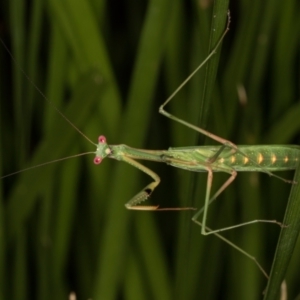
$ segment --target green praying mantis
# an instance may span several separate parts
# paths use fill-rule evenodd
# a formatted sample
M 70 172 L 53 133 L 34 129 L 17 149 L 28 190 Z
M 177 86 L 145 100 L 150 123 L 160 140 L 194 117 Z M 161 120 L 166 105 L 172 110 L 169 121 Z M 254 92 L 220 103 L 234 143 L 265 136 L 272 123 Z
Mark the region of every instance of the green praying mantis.
M 237 175 L 237 172 L 263 172 L 289 183 L 293 182 L 280 177 L 273 173 L 277 171 L 292 170 L 297 169 L 300 150 L 300 146 L 284 145 L 270 145 L 238 146 L 229 141 L 209 132 L 171 114 L 164 109 L 165 107 L 186 84 L 211 58 L 216 52 L 229 29 L 230 17 L 228 17 L 227 27 L 216 46 L 208 56 L 188 77 L 159 108 L 159 112 L 166 117 L 202 134 L 220 143 L 220 146 L 198 146 L 174 148 L 170 148 L 167 150 L 155 150 L 137 149 L 124 145 L 109 145 L 104 135 L 99 136 L 98 141 L 96 145 L 80 131 L 55 107 L 61 116 L 65 119 L 90 142 L 97 147 L 96 152 L 86 152 L 72 157 L 95 153 L 94 164 L 100 164 L 106 157 L 125 162 L 145 173 L 154 180 L 144 188 L 125 204 L 126 208 L 132 210 L 146 210 L 150 211 L 167 210 L 196 210 L 192 207 L 172 208 L 162 208 L 157 205 L 143 205 L 159 184 L 161 179 L 157 174 L 136 160 L 147 160 L 159 162 L 178 168 L 196 172 L 207 172 L 208 176 L 207 178 L 206 193 L 203 208 L 197 210 L 191 220 L 200 226 L 202 235 L 214 234 L 254 261 L 258 267 L 267 278 L 268 276 L 256 259 L 243 250 L 232 243 L 219 234 L 220 232 L 255 223 L 274 223 L 283 227 L 286 226 L 274 220 L 255 220 L 228 227 L 217 229 L 212 229 L 207 226 L 208 211 L 211 203 L 233 182 Z M 211 190 L 214 172 L 224 172 L 229 174 L 229 178 L 224 182 L 214 195 L 211 195 Z M 22 170 L 22 171 L 48 164 L 54 162 L 52 161 L 37 166 Z M 13 173 L 2 177 L 3 178 L 15 174 Z

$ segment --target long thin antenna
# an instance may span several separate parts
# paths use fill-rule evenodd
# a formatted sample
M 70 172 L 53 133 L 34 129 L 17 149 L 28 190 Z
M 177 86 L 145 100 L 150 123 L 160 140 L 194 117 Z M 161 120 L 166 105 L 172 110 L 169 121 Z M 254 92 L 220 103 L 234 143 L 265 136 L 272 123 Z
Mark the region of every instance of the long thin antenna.
M 20 173 L 33 169 L 37 168 L 50 164 L 57 162 L 58 162 L 69 159 L 90 154 L 95 154 L 95 152 L 84 152 L 86 153 L 82 153 L 66 157 L 50 161 L 46 162 L 47 163 L 42 163 L 31 167 L 25 168 L 15 172 L 8 174 L 4 176 L 0 177 L 0 179 L 4 179 L 4 178 L 12 176 L 17 174 Z
M 27 74 L 24 70 L 16 60 L 9 49 L 1 38 L 0 39 L 0 40 L 3 46 L 15 64 L 21 71 L 27 79 L 34 87 L 47 102 L 52 106 L 65 121 L 87 140 L 92 144 L 96 146 L 98 146 L 94 143 L 93 143 L 91 139 L 90 139 L 78 128 L 64 115 L 52 101 L 46 97 L 44 93 L 39 89 L 35 83 Z

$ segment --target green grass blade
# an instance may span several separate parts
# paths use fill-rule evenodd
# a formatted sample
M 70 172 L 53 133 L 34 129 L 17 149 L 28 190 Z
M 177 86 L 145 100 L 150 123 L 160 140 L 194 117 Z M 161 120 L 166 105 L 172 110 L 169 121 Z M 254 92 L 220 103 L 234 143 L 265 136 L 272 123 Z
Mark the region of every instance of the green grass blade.
M 266 290 L 266 293 L 264 298 L 265 300 L 278 299 L 280 293 L 280 289 L 281 285 L 285 278 L 290 261 L 294 251 L 299 234 L 300 228 L 300 184 L 299 186 L 300 178 L 300 172 L 299 167 L 294 176 L 294 180 L 298 184 L 293 184 L 288 202 L 284 219 L 283 224 L 287 225 L 287 228 L 282 228 L 278 242 L 268 283 Z

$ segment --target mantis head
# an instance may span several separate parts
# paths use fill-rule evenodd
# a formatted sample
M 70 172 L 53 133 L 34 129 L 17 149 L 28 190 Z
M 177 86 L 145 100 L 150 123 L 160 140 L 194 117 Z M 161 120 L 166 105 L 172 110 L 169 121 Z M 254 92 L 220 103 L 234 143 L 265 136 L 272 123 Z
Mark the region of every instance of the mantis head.
M 106 142 L 106 137 L 102 135 L 98 137 L 98 143 L 96 153 L 96 155 L 94 159 L 94 163 L 96 164 L 100 164 L 104 158 L 110 154 L 112 152 L 110 148 Z

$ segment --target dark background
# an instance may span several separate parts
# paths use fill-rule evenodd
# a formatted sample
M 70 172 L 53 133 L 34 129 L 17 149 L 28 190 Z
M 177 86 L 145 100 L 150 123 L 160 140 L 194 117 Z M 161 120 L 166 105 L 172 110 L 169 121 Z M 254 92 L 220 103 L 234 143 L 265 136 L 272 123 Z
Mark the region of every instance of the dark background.
M 158 149 L 216 143 L 158 114 L 158 107 L 207 55 L 222 33 L 226 22 L 227 1 L 216 1 L 216 8 L 211 1 L 120 1 L 72 0 L 26 1 L 1 1 L 0 34 L 15 59 L 15 64 L 2 45 L 0 50 L 1 76 L 0 85 L 1 95 L 1 154 L 0 167 L 3 175 L 59 158 L 94 150 L 95 146 L 78 134 L 36 90 L 35 85 L 78 128 L 94 142 L 103 133 L 111 144 L 124 143 L 136 148 Z M 0 235 L 0 299 L 66 299 L 72 290 L 80 299 L 260 299 L 268 281 L 253 262 L 214 236 L 202 237 L 198 226 L 190 221 L 193 212 L 136 212 L 126 210 L 123 205 L 152 179 L 121 162 L 106 160 L 98 166 L 93 165 L 93 155 L 87 155 L 27 171 L 1 180 Z M 232 23 L 221 47 L 210 62 L 207 71 L 204 67 L 167 108 L 179 117 L 198 125 L 237 144 L 298 144 L 300 121 L 299 86 L 299 1 L 261 1 L 246 0 L 230 2 Z M 208 225 L 212 228 L 220 228 L 255 219 L 276 219 L 282 222 L 291 185 L 266 175 L 252 172 L 241 174 L 209 210 Z M 151 162 L 144 163 L 161 176 L 162 182 L 145 205 L 158 204 L 162 207 L 194 206 L 199 208 L 203 205 L 207 174 L 196 174 Z M 223 233 L 226 237 L 257 258 L 268 274 L 271 268 L 280 228 L 272 224 L 257 224 Z M 289 296 L 293 298 L 299 293 L 299 255 L 295 255 L 286 275 Z M 229 176 L 216 173 L 213 188 L 218 187 Z M 291 180 L 292 171 L 278 175 Z M 29 81 L 22 71 L 29 75 Z

